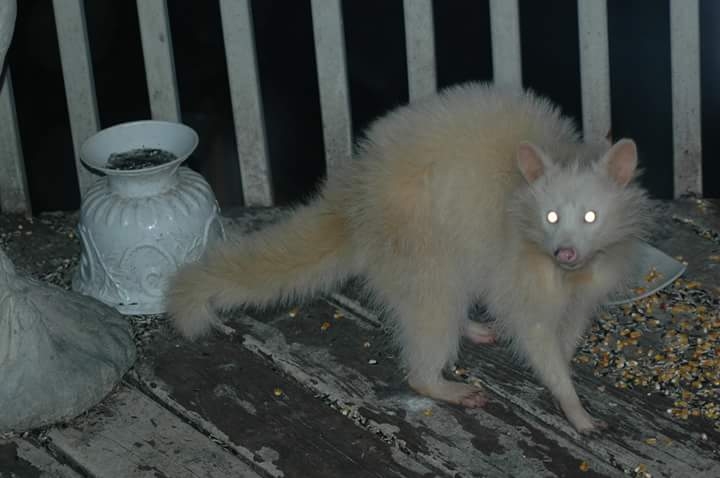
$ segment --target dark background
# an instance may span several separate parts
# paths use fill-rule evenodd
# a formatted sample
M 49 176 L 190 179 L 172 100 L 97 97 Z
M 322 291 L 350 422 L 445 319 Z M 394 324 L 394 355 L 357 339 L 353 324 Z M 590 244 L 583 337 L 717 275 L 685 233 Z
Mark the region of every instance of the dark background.
M 315 67 L 310 0 L 253 0 L 252 5 L 268 143 L 276 198 L 281 205 L 308 198 L 325 172 L 322 133 Z M 613 137 L 633 136 L 639 146 L 641 164 L 646 170 L 643 180 L 655 198 L 672 198 L 672 150 L 669 0 L 608 0 L 612 104 Z M 80 203 L 51 0 L 20 0 L 18 22 L 10 58 L 25 159 L 34 211 L 77 209 Z M 188 164 L 209 179 L 223 208 L 242 204 L 242 189 L 235 147 L 218 0 L 168 0 L 183 121 L 198 130 L 202 143 Z M 371 120 L 407 100 L 402 0 L 343 0 L 343 8 L 354 135 L 359 135 Z M 89 0 L 85 1 L 101 124 L 103 128 L 120 122 L 150 118 L 135 0 Z M 576 0 L 520 0 L 524 84 L 553 99 L 581 124 L 580 83 Z M 442 87 L 469 80 L 492 80 L 492 68 L 488 0 L 434 0 L 438 87 Z M 711 178 L 718 177 L 720 140 L 713 130 L 720 112 L 720 26 L 720 1 L 701 0 L 701 37 L 704 185 L 706 197 L 720 197 L 720 184 Z

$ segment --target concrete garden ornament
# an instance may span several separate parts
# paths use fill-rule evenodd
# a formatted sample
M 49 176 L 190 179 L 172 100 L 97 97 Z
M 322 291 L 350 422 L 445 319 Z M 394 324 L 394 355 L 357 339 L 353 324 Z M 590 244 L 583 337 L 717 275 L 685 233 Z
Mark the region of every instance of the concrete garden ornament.
M 91 298 L 25 277 L 17 273 L 8 257 L 0 249 L 0 432 L 17 431 L 49 424 L 74 417 L 103 399 L 134 362 L 136 354 L 129 323 L 113 309 Z M 3 64 L 13 31 L 16 12 L 16 0 L 3 0 L 0 4 L 0 69 Z
M 198 259 L 209 243 L 224 236 L 213 191 L 202 176 L 181 165 L 197 146 L 198 138 L 192 129 L 182 124 L 160 121 L 139 121 L 117 125 L 99 132 L 87 140 L 81 148 L 80 158 L 89 168 L 106 175 L 89 189 L 82 203 L 79 230 L 82 246 L 81 263 L 73 282 L 73 289 L 98 299 L 125 314 L 155 314 L 164 312 L 164 293 L 167 280 L 182 262 Z

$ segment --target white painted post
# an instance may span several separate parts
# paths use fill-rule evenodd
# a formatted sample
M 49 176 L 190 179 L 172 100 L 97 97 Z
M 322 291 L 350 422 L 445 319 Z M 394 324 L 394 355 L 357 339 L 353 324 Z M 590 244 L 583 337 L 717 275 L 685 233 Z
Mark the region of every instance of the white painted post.
M 268 157 L 260 88 L 257 67 L 251 11 L 249 0 L 220 0 L 222 23 L 235 131 L 245 205 L 250 206 L 269 206 L 273 204 L 273 196 L 271 182 L 271 169 L 268 161 Z
M 702 155 L 701 132 L 699 6 L 699 0 L 670 0 L 671 53 L 672 73 L 672 105 L 674 160 L 674 194 L 676 198 L 688 193 L 702 195 Z
M 312 0 L 312 14 L 318 79 L 327 167 L 328 171 L 332 170 L 334 164 L 350 159 L 352 153 L 352 130 L 346 66 L 344 33 L 340 0 Z
M 582 119 L 583 135 L 585 139 L 596 140 L 606 138 L 611 129 L 611 111 L 609 53 L 607 15 L 607 0 L 577 0 L 578 12 L 582 106 Z
M 490 0 L 490 15 L 494 81 L 498 85 L 522 89 L 522 70 L 518 0 Z
M 433 14 L 432 0 L 403 0 L 407 64 L 409 97 L 411 101 L 433 94 L 437 89 L 436 74 Z
M 10 69 L 7 67 L 5 79 L 0 90 L 0 172 L 0 212 L 25 213 L 28 217 L 32 214 L 28 187 L 14 101 Z
M 31 207 L 26 178 L 13 95 L 10 69 L 8 66 L 3 82 L 0 86 L 0 173 L 0 211 L 22 213 L 31 216 Z M 17 6 L 15 0 L 5 0 L 0 5 L 0 72 L 5 65 L 6 54 L 12 40 L 17 14 Z
M 83 196 L 91 184 L 97 180 L 96 176 L 83 166 L 79 158 L 79 152 L 82 142 L 99 130 L 99 123 L 91 59 L 88 40 L 83 0 L 53 0 L 53 6 L 69 116 L 74 152 L 76 168 L 81 196 Z
M 181 118 L 172 47 L 172 42 L 166 0 L 137 0 L 137 7 L 148 90 L 151 112 L 153 119 L 179 122 Z

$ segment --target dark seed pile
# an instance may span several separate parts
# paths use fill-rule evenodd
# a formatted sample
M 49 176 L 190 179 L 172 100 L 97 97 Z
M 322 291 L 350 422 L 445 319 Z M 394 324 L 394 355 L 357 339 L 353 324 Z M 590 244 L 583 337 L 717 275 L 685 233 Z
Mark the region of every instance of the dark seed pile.
M 176 155 L 170 152 L 161 149 L 146 148 L 142 149 L 136 149 L 120 153 L 113 153 L 110 157 L 107 164 L 107 169 L 126 170 L 137 170 L 162 165 L 177 159 Z

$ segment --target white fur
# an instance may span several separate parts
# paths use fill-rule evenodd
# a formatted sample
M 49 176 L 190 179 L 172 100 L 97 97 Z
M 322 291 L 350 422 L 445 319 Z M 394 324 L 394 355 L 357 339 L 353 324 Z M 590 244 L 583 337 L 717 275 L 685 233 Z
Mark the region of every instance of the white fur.
M 371 125 L 355 159 L 331 173 L 319 197 L 286 222 L 211 251 L 204 263 L 185 266 L 174 280 L 168 296 L 169 310 L 181 332 L 193 338 L 217 322 L 209 304 L 222 308 L 251 304 L 261 305 L 330 289 L 349 274 L 363 273 L 370 289 L 390 313 L 410 385 L 427 396 L 472 407 L 484 404 L 485 397 L 471 386 L 443 379 L 443 370 L 455 360 L 463 332 L 476 342 L 491 341 L 491 331 L 467 324 L 467 309 L 478 297 L 496 319 L 497 326 L 555 396 L 571 423 L 580 431 L 591 431 L 597 424 L 581 406 L 570 377 L 569 360 L 594 311 L 612 289 L 619 286 L 633 257 L 631 240 L 642 233 L 646 222 L 646 196 L 635 184 L 624 185 L 617 178 L 635 170 L 633 142 L 609 150 L 609 145 L 582 144 L 572 123 L 549 102 L 530 93 L 515 93 L 487 85 L 469 83 L 393 112 Z M 583 265 L 572 272 L 559 267 L 552 256 L 557 247 L 570 245 L 577 250 Z M 521 144 L 529 144 L 530 159 L 542 174 L 522 176 Z M 582 216 L 590 209 L 597 213 L 597 221 L 586 225 Z M 549 224 L 546 219 L 548 209 L 559 212 L 558 224 Z

